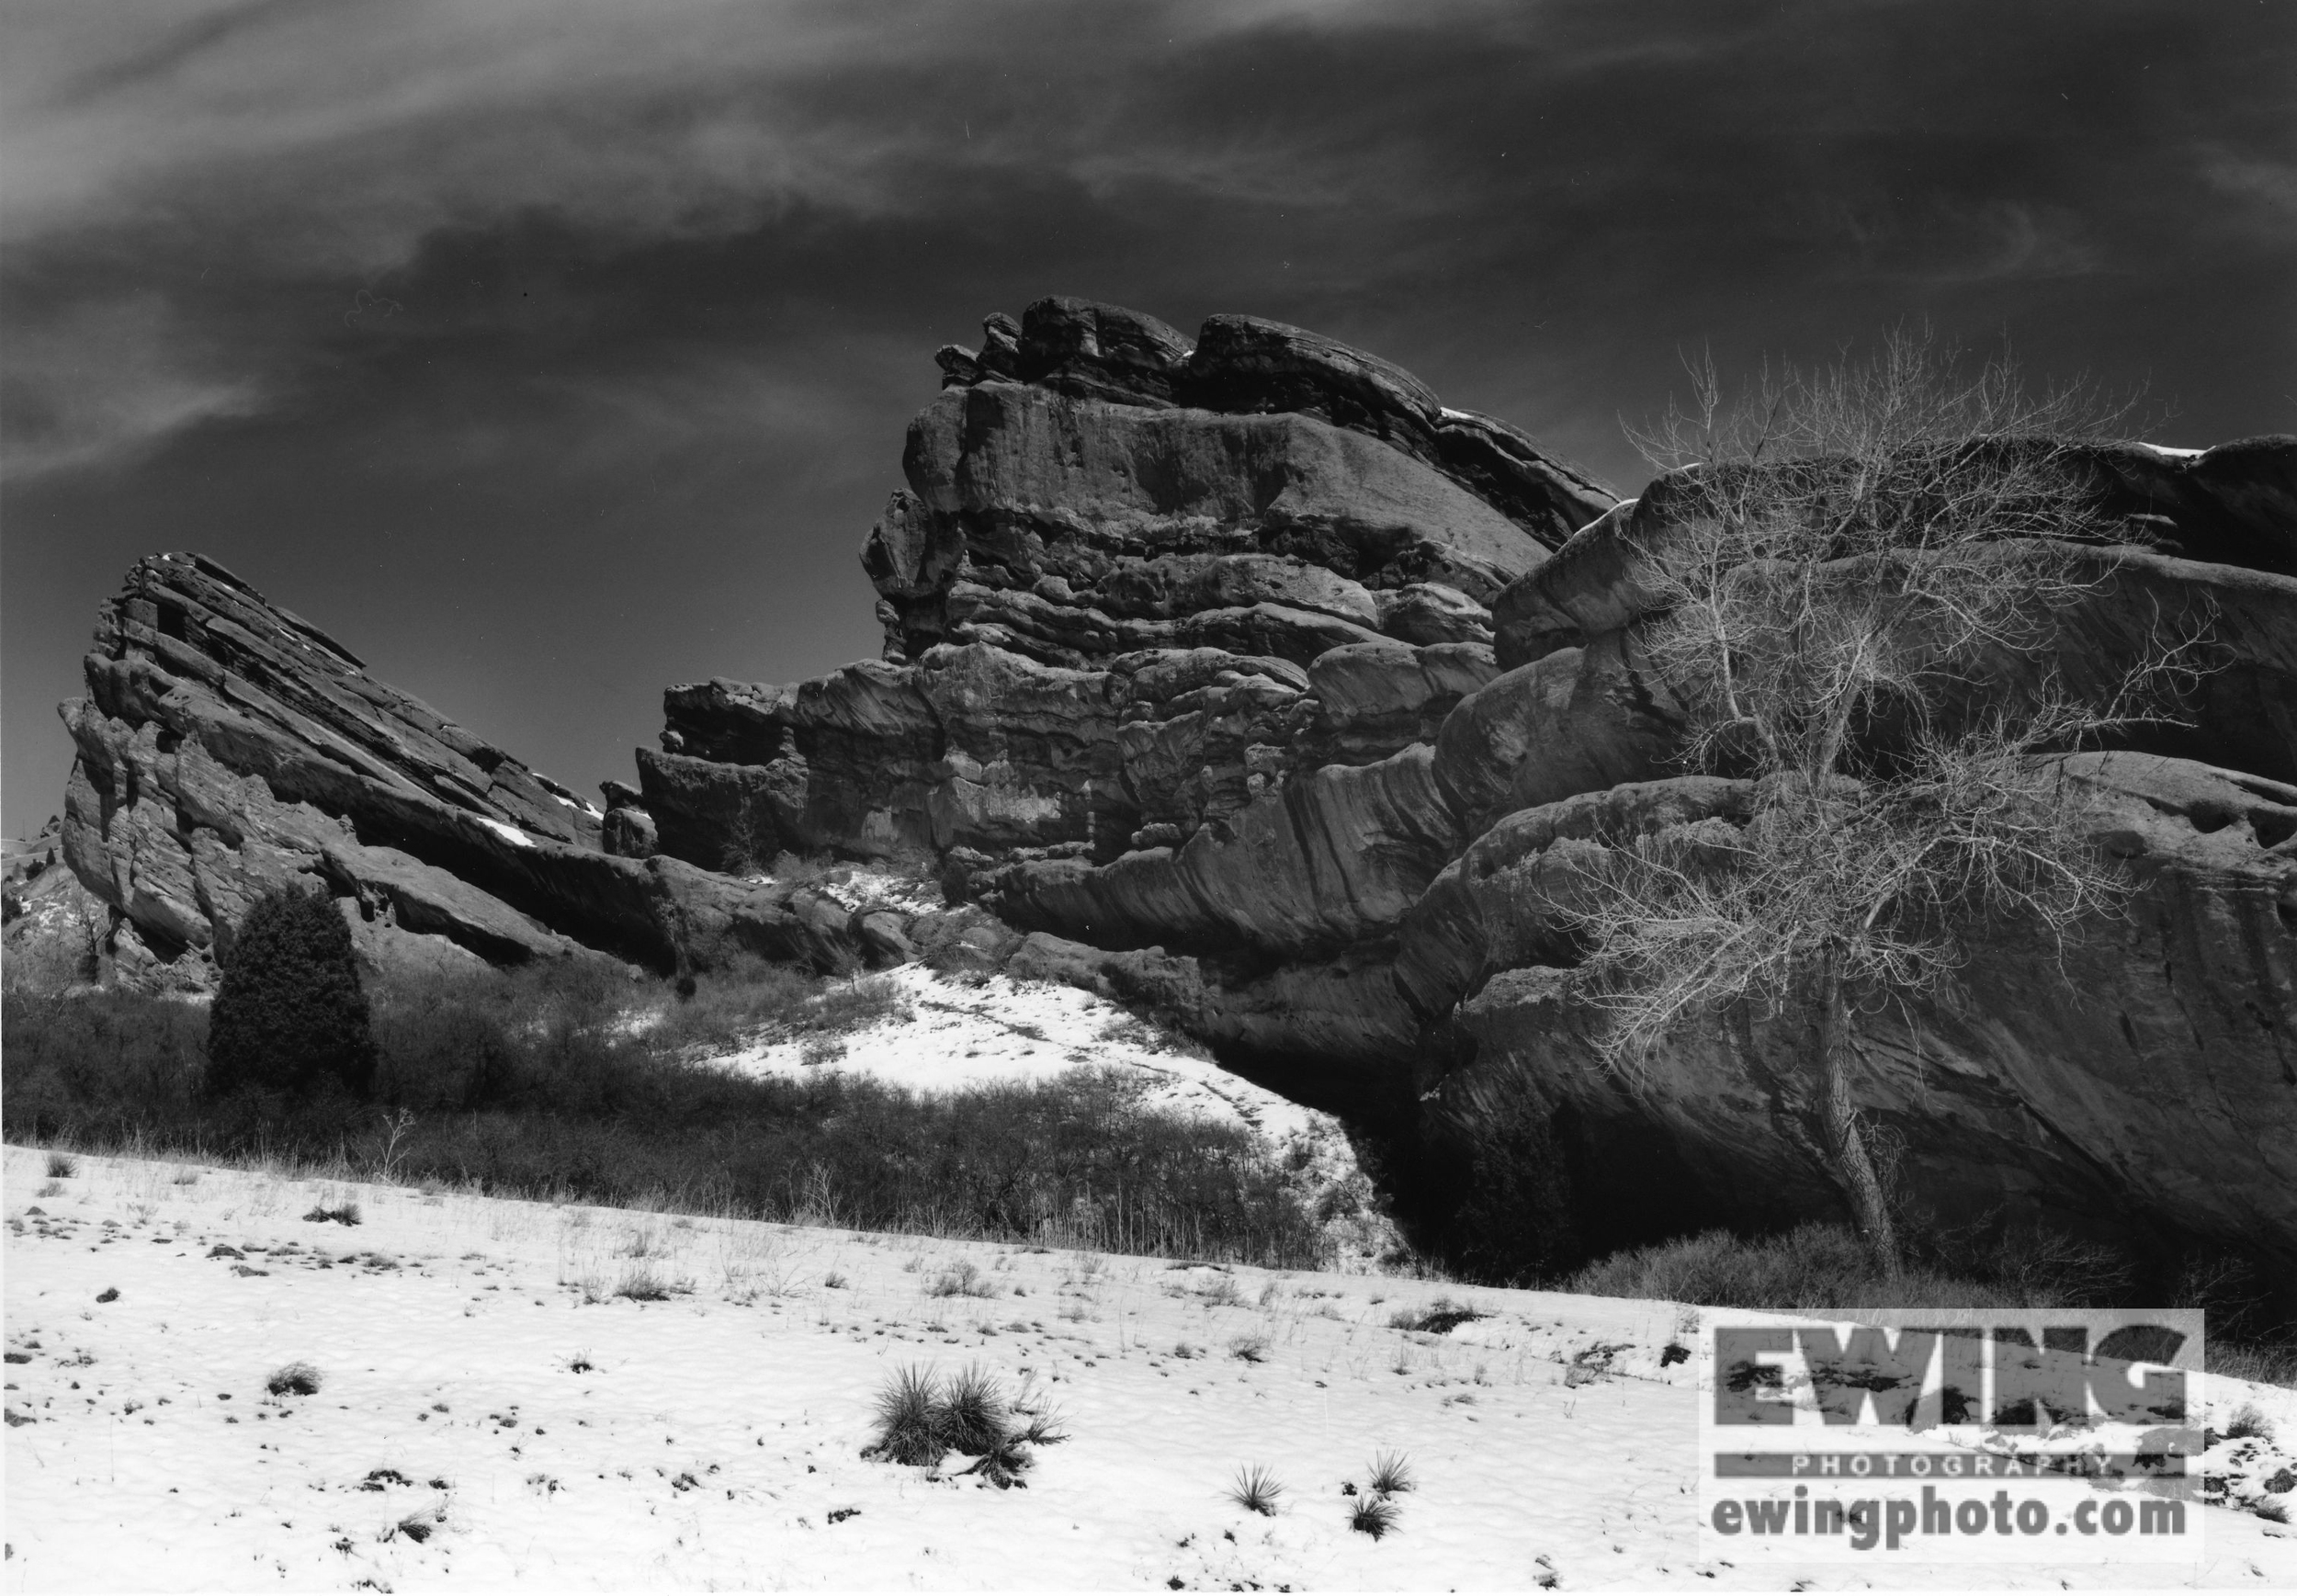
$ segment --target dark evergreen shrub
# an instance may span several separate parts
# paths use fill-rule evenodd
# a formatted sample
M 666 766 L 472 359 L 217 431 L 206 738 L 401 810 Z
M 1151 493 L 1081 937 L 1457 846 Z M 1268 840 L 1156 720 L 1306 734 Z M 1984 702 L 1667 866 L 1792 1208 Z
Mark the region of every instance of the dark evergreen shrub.
M 1467 1111 L 1454 1117 L 1451 1138 L 1456 1204 L 1443 1239 L 1447 1262 L 1468 1278 L 1501 1285 L 1521 1285 L 1578 1262 L 1580 1245 L 1573 1181 L 1546 1106 L 1538 1092 L 1511 1073 L 1483 1082 Z
M 247 1090 L 302 1097 L 332 1086 L 358 1098 L 370 1094 L 376 1064 L 367 999 L 360 986 L 349 930 L 327 897 L 285 886 L 266 893 L 249 909 L 233 940 L 209 1017 L 208 1086 L 217 1095 Z

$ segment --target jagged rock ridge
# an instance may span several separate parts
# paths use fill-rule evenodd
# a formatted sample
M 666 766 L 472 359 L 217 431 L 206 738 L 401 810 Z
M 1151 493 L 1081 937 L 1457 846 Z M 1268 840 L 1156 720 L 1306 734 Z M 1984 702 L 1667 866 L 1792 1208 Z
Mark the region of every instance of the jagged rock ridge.
M 809 891 L 728 878 L 663 855 L 639 861 L 605 853 L 599 810 L 416 700 L 369 678 L 355 656 L 203 556 L 159 555 L 140 561 L 103 612 L 85 671 L 89 695 L 61 707 L 77 749 L 61 828 L 62 854 L 79 880 L 115 911 L 103 948 L 119 976 L 146 987 L 199 991 L 213 986 L 213 959 L 255 894 L 287 880 L 315 881 L 342 900 L 372 959 L 447 966 L 473 956 L 501 964 L 600 951 L 667 968 L 726 945 L 832 966 L 852 966 L 869 949 L 845 906 Z

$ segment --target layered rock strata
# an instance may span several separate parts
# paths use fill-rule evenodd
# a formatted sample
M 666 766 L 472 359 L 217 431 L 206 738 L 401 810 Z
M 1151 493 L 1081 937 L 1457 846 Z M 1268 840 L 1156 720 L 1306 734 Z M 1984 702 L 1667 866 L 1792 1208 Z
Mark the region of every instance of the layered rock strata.
M 1655 603 L 1639 552 L 1668 538 L 1680 497 L 1667 478 L 1624 504 L 1501 423 L 1445 407 L 1409 373 L 1306 332 L 1244 317 L 1214 317 L 1192 340 L 1149 316 L 1056 299 L 986 323 L 980 346 L 941 351 L 944 389 L 911 426 L 899 490 L 862 551 L 886 638 L 881 656 L 789 687 L 715 680 L 670 689 L 661 741 L 597 812 L 366 675 L 350 655 L 196 559 L 147 560 L 107 614 L 85 701 L 65 708 L 81 750 L 63 839 L 75 872 L 114 909 L 117 942 L 195 969 L 250 889 L 284 873 L 320 877 L 368 920 L 503 960 L 602 949 L 670 967 L 737 945 L 833 967 L 915 956 L 1073 981 L 1163 1010 L 1332 1105 L 1454 1122 L 1524 1083 L 1616 1188 L 1653 1149 L 1690 1178 L 1687 1215 L 1778 1219 L 1834 1211 L 1777 1083 L 1722 1038 L 1688 1038 L 1633 1088 L 1599 1070 L 1575 1027 L 1569 942 L 1540 905 L 1559 850 L 1601 848 L 1653 827 L 1733 824 L 1744 788 L 1681 771 L 1682 711 L 1638 641 Z M 2207 664 L 2181 719 L 2067 764 L 2103 840 L 2140 880 L 2135 910 L 2057 962 L 2005 932 L 1972 970 L 1961 1008 L 1918 1008 L 1873 1028 L 1861 1105 L 1895 1133 L 1918 1200 L 1959 1216 L 2117 1217 L 2297 1251 L 2297 439 L 2255 439 L 2198 453 L 2120 445 L 2087 452 L 2099 515 L 2126 527 L 2130 547 L 2086 552 L 2095 581 L 2042 617 L 2048 647 L 1996 662 L 1992 692 L 2051 673 L 2074 692 L 2102 692 L 2150 645 L 2191 642 Z M 932 913 L 764 879 L 781 855 L 900 862 L 940 879 L 949 902 Z M 2031 546 L 2003 545 L 2002 581 L 2015 585 Z
M 1520 1074 L 1583 1126 L 1658 1136 L 1693 1178 L 1760 1218 L 1827 1211 L 1834 1200 L 1746 1073 L 1689 1044 L 1648 1093 L 1629 1093 L 1568 1038 L 1568 945 L 1492 909 L 1555 828 L 1656 825 L 1728 793 L 1680 772 L 1681 713 L 1636 642 L 1652 601 L 1636 556 L 1672 524 L 1669 481 L 1620 504 L 1508 429 L 1445 408 L 1408 373 L 1294 330 L 1216 317 L 1195 338 L 1115 309 L 1048 300 L 987 323 L 979 350 L 944 350 L 945 391 L 911 428 L 900 490 L 864 549 L 888 637 L 883 659 L 788 690 L 719 683 L 671 691 L 662 752 L 640 753 L 641 789 L 665 847 L 703 864 L 786 850 L 922 858 L 1006 926 L 1188 969 L 1203 1031 L 1357 1106 L 1410 1092 L 1434 1115 L 1472 1114 L 1484 1082 Z M 2127 528 L 2130 547 L 2094 552 L 2091 590 L 2045 617 L 2047 648 L 1997 662 L 1996 690 L 2050 669 L 2074 692 L 2104 691 L 2147 645 L 2201 639 L 2207 662 L 2182 727 L 2153 728 L 2087 780 L 2145 883 L 2134 919 L 2095 943 L 2071 986 L 2035 951 L 2008 941 L 1986 965 L 1985 1018 L 1918 1013 L 1884 1041 L 1869 1108 L 1904 1136 L 1920 1192 L 1965 1217 L 1997 1200 L 2053 1213 L 2142 1211 L 2200 1232 L 2297 1240 L 2297 1194 L 2282 1149 L 2297 1145 L 2297 1007 L 2288 972 L 2297 873 L 2278 809 L 2297 767 L 2297 445 L 2263 438 L 2197 452 L 2115 445 L 2087 451 L 2099 515 Z M 2190 1092 L 2246 1105 L 2242 1114 L 2158 1113 L 2159 1099 Z M 2199 821 L 2165 795 L 2242 791 L 2247 808 L 2204 800 Z M 2138 1150 L 2147 1125 L 2175 1126 L 2176 1152 Z M 2110 1039 L 2152 1085 L 2095 1058 Z M 2005 548 L 2003 581 L 2018 582 L 2021 550 Z
M 453 949 L 499 964 L 576 956 L 590 949 L 668 968 L 726 945 L 842 968 L 865 955 L 847 908 L 820 894 L 725 877 L 663 855 L 632 860 L 602 850 L 605 817 L 593 806 L 414 699 L 372 679 L 355 655 L 203 556 L 163 555 L 141 560 L 103 611 L 85 671 L 89 694 L 61 707 L 78 751 L 67 790 L 61 847 L 76 877 L 113 911 L 103 954 L 132 985 L 197 991 L 213 987 L 214 963 L 254 896 L 290 880 L 322 888 L 343 901 L 370 955 L 380 962 L 453 963 Z

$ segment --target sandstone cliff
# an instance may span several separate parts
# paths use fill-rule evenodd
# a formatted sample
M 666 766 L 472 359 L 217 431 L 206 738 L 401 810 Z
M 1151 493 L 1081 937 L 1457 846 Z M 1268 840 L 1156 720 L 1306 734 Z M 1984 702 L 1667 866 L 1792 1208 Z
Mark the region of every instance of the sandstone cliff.
M 1651 604 L 1634 554 L 1669 528 L 1668 481 L 1624 504 L 1494 420 L 1447 408 L 1409 373 L 1308 333 L 1246 317 L 1214 317 L 1193 341 L 1149 316 L 1055 299 L 985 323 L 981 346 L 942 350 L 943 391 L 911 425 L 900 489 L 862 550 L 886 636 L 881 656 L 790 687 L 717 680 L 669 689 L 660 749 L 640 751 L 636 786 L 606 782 L 604 815 L 366 674 L 344 650 L 196 557 L 148 560 L 108 609 L 69 723 L 79 744 L 63 843 L 78 877 L 113 907 L 119 961 L 192 979 L 249 891 L 287 873 L 323 878 L 376 935 L 433 937 L 493 960 L 607 952 L 668 968 L 738 945 L 832 967 L 917 955 L 1068 980 L 1161 1006 L 1305 1096 L 1441 1128 L 1526 1085 L 1614 1192 L 1663 1166 L 1683 1180 L 1677 1216 L 1782 1220 L 1833 1207 L 1758 1066 L 1693 1040 L 1634 1092 L 1599 1070 L 1573 1027 L 1568 944 L 1543 917 L 1541 878 L 1558 848 L 1601 847 L 1642 828 L 1730 821 L 1734 784 L 1680 772 L 1680 717 L 1636 642 Z M 2297 440 L 2264 438 L 2193 453 L 2121 445 L 2088 455 L 2099 504 L 2146 546 L 2104 557 L 2084 602 L 2054 614 L 2047 662 L 2076 690 L 2107 682 L 2148 638 L 2206 634 L 2212 662 L 2188 725 L 2070 763 L 2099 833 L 2144 883 L 2133 914 L 2088 938 L 2065 972 L 2006 934 L 1955 1011 L 1915 1011 L 1875 1031 L 1867 1106 L 1903 1145 L 1915 1195 L 1950 1216 L 2112 1217 L 2297 1251 Z M 762 878 L 779 854 L 903 862 L 939 879 L 949 904 L 932 912 Z
M 163 555 L 141 560 L 103 612 L 85 670 L 89 694 L 61 707 L 77 748 L 62 819 L 62 851 L 79 880 L 114 911 L 103 950 L 120 979 L 158 990 L 211 989 L 214 956 L 255 894 L 287 880 L 320 884 L 343 902 L 372 959 L 437 964 L 474 956 L 498 964 L 580 956 L 594 950 L 665 968 L 728 945 L 837 968 L 858 962 L 865 947 L 846 907 L 816 892 L 728 878 L 664 856 L 639 861 L 605 853 L 598 809 L 416 700 L 369 678 L 356 656 L 203 556 Z
M 1778 1111 L 1731 1061 L 1690 1047 L 1647 1091 L 1628 1094 L 1569 1036 L 1568 946 L 1505 906 L 1535 899 L 1539 838 L 1671 822 L 1716 796 L 1676 767 L 1680 719 L 1635 643 L 1648 603 L 1631 550 L 1666 531 L 1668 483 L 1624 504 L 1501 424 L 1445 409 L 1409 374 L 1297 331 L 1223 316 L 1189 341 L 1135 313 L 1055 300 L 987 323 L 980 350 L 944 350 L 945 392 L 911 426 L 900 491 L 864 549 L 888 638 L 883 659 L 791 690 L 718 683 L 672 690 L 662 752 L 640 753 L 641 789 L 663 846 L 706 866 L 790 848 L 929 857 L 952 892 L 1019 928 L 1189 969 L 1202 1030 L 1303 1089 L 1363 1110 L 1417 1098 L 1431 1121 L 1472 1115 L 1495 1077 L 1522 1077 L 1600 1145 L 1658 1149 L 1714 1200 L 1706 1211 L 1769 1220 L 1828 1210 L 1831 1200 Z M 2297 444 L 2265 438 L 2194 453 L 2126 445 L 2088 452 L 2099 505 L 2146 545 L 2101 557 L 2096 591 L 2052 620 L 2055 646 L 2003 672 L 2053 667 L 2076 691 L 2108 683 L 2147 639 L 2206 632 L 2213 652 L 2189 728 L 2160 731 L 2081 775 L 2098 791 L 2097 820 L 2146 885 L 2135 914 L 2091 940 L 2070 978 L 2010 940 L 1974 982 L 1968 1013 L 1915 1014 L 1884 1043 L 1869 1107 L 1903 1140 L 1917 1194 L 1963 1218 L 2000 1205 L 2059 1217 L 2137 1211 L 2206 1234 L 2297 1239 Z

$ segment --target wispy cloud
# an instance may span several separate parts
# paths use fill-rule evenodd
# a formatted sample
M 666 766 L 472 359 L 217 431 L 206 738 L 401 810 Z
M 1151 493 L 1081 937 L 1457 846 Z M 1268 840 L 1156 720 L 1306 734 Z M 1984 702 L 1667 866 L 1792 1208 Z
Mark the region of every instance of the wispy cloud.
M 1678 347 L 1710 341 L 1726 361 L 1813 357 L 1909 313 L 1974 339 L 2009 332 L 2038 371 L 2095 370 L 2178 394 L 2199 436 L 2285 426 L 2296 58 L 2269 9 L 2133 0 L 2061 17 L 1990 0 L 1787 5 L 1743 0 L 10 0 L 0 68 L 0 439 L 9 471 L 6 721 L 38 727 L 68 685 L 87 602 L 136 551 L 194 542 L 252 572 L 293 572 L 313 614 L 370 611 L 385 574 L 401 585 L 376 654 L 437 663 L 415 688 L 475 715 L 534 667 L 524 637 L 640 684 L 719 669 L 798 675 L 871 644 L 852 546 L 898 478 L 902 424 L 934 391 L 930 348 L 1048 291 L 1116 300 L 1175 321 L 1244 310 L 1318 327 L 1413 368 L 1449 399 L 1530 424 L 1563 454 L 1632 488 L 1641 470 L 1615 424 L 1665 402 Z M 643 728 L 579 715 L 523 751 L 558 769 L 620 771 Z M 10 805 L 51 804 L 62 772 L 10 760 Z M 456 603 L 500 626 L 424 630 L 445 571 Z M 615 611 L 641 570 L 651 598 L 626 622 Z
M 1888 205 L 1873 208 L 1850 205 L 1838 208 L 1839 226 L 1856 250 L 1841 269 L 1869 277 L 1895 278 L 1930 289 L 2078 277 L 2109 269 L 2109 262 L 2081 214 L 2063 206 L 2039 205 L 2012 198 L 1936 196 L 1910 211 Z
M 37 348 L 14 362 L 14 454 L 20 470 L 81 466 L 204 419 L 289 394 L 326 334 L 255 336 L 193 357 L 176 331 L 225 303 L 206 276 L 220 266 L 243 292 L 275 284 L 282 315 L 308 284 L 332 279 L 352 328 L 373 332 L 395 307 L 388 283 L 439 235 L 545 214 L 567 230 L 638 244 L 738 236 L 804 210 L 868 220 L 940 210 L 967 184 L 1069 182 L 1096 202 L 1160 183 L 1222 201 L 1336 206 L 1393 183 L 1409 152 L 1349 161 L 1308 133 L 1292 138 L 1144 119 L 1131 79 L 1259 28 L 1326 34 L 1387 23 L 1372 5 L 1191 3 L 1105 13 L 1097 51 L 1079 53 L 1074 8 L 1019 2 L 963 7 L 898 0 L 672 0 L 636 8 L 616 0 L 414 0 L 400 5 L 128 4 L 35 6 L 14 23 L 5 73 L 8 313 Z
M 141 295 L 108 302 L 74 305 L 54 318 L 13 328 L 0 381 L 0 469 L 16 480 L 132 456 L 178 431 L 204 421 L 249 414 L 260 408 L 264 396 L 259 385 L 181 327 L 159 296 Z
M 2284 242 L 2297 240 L 2297 159 L 2281 160 L 2229 149 L 2220 145 L 2207 145 L 2199 152 L 2198 165 L 2204 183 L 2213 191 L 2245 203 L 2242 208 L 2257 232 Z

